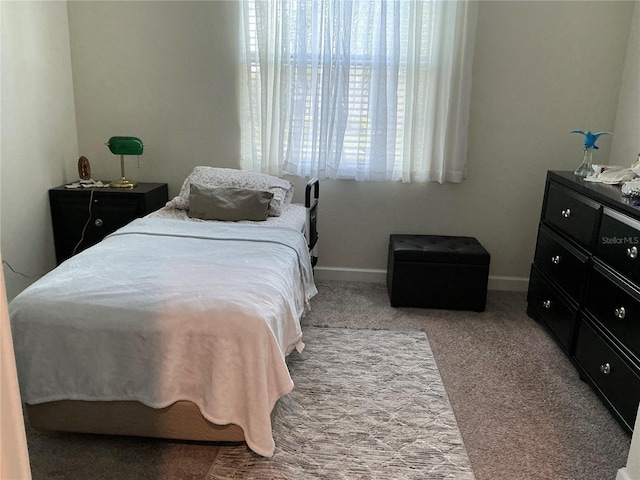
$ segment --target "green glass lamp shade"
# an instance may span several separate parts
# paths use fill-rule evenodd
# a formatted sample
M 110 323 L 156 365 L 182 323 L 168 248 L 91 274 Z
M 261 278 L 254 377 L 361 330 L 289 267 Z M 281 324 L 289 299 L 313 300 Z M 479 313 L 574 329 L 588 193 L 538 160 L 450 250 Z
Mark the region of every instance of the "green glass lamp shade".
M 132 188 L 136 186 L 136 182 L 130 180 L 125 177 L 124 164 L 124 155 L 141 155 L 143 152 L 143 143 L 138 137 L 116 136 L 110 138 L 106 145 L 107 145 L 112 153 L 120 156 L 121 178 L 110 183 L 110 187 L 123 188 Z
M 141 155 L 143 152 L 143 143 L 138 137 L 118 136 L 114 136 L 109 139 L 107 145 L 112 153 L 118 155 Z

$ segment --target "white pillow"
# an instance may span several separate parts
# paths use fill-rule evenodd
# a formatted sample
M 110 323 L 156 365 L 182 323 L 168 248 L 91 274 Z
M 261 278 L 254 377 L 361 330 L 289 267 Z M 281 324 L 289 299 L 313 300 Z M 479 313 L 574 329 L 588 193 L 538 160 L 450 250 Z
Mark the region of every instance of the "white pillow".
M 273 198 L 269 204 L 268 215 L 277 217 L 281 215 L 286 207 L 290 204 L 293 196 L 294 186 L 290 181 L 262 173 L 225 168 L 221 168 L 205 166 L 196 166 L 192 172 L 184 181 L 179 194 L 166 204 L 167 207 L 185 210 L 189 209 L 190 184 L 197 184 L 207 187 L 235 187 L 273 192 Z

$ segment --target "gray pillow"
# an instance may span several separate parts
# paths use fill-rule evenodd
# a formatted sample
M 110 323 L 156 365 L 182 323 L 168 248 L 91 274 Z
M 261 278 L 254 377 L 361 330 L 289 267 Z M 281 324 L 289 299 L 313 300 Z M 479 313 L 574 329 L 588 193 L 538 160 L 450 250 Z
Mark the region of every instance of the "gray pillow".
M 266 191 L 247 189 L 235 187 L 208 187 L 191 183 L 190 188 L 188 217 L 206 220 L 213 220 L 236 221 L 243 220 L 262 221 L 266 220 L 269 205 L 273 197 L 273 193 Z

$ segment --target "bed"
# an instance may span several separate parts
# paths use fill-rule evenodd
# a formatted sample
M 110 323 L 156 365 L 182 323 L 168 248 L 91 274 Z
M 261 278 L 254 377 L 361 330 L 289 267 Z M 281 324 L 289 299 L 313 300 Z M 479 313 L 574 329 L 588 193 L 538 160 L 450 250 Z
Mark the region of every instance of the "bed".
M 276 177 L 198 166 L 185 181 L 179 195 L 161 209 L 114 232 L 98 244 L 74 256 L 18 295 L 9 305 L 21 392 L 31 427 L 38 429 L 214 441 L 245 441 L 254 452 L 264 456 L 273 456 L 275 447 L 271 433 L 271 414 L 278 399 L 294 388 L 285 361 L 290 351 L 303 349 L 300 321 L 317 291 L 313 281 L 313 266 L 316 261 L 318 182 L 314 179 L 307 184 L 304 206 L 291 203 L 292 185 Z M 220 205 L 228 209 L 230 198 L 249 198 L 267 218 L 262 220 L 237 219 L 227 222 L 228 212 L 220 215 Z M 214 216 L 223 220 L 210 220 L 211 212 L 193 216 L 203 198 L 205 207 L 215 198 Z

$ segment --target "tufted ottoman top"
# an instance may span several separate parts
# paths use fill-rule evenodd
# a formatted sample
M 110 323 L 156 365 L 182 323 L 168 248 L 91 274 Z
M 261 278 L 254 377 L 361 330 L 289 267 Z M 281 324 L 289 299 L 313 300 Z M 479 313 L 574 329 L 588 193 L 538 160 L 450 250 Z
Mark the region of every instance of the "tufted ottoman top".
M 490 261 L 490 254 L 474 237 L 423 235 L 406 235 L 392 234 L 390 238 L 390 248 L 393 252 L 395 261 L 432 263 L 488 265 Z

